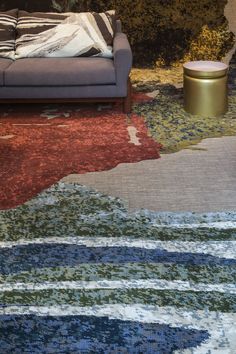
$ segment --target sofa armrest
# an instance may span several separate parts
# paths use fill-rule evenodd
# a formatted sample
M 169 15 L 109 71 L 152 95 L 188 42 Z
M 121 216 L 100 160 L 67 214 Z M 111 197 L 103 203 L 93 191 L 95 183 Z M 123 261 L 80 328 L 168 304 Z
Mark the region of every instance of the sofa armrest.
M 132 68 L 132 53 L 129 42 L 126 35 L 123 33 L 117 33 L 114 38 L 113 46 L 114 62 L 116 73 L 116 75 L 117 85 L 122 86 L 127 86 L 127 82 L 131 68 Z

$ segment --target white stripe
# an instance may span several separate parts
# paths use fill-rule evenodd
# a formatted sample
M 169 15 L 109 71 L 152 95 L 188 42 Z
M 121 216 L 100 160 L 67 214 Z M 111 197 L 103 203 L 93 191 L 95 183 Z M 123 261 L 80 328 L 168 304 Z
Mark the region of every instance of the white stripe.
M 0 16 L 0 23 L 3 24 L 3 23 L 6 24 L 10 25 L 15 24 L 17 23 L 17 19 L 13 18 L 14 17 L 9 18 L 9 17 Z
M 140 214 L 145 218 L 146 217 L 150 219 L 157 224 L 164 226 L 170 226 L 174 224 L 189 224 L 187 225 L 196 224 L 199 226 L 203 224 L 207 226 L 207 224 L 226 222 L 236 222 L 236 212 L 216 212 L 204 213 L 182 212 L 177 213 L 175 212 L 152 212 L 145 210 L 135 212 L 131 215 L 140 216 Z M 64 184 L 60 183 L 60 188 L 67 188 L 67 184 L 65 182 Z
M 157 217 L 147 216 L 147 217 L 151 218 L 149 225 L 158 229 L 168 230 L 172 231 L 174 229 L 190 229 L 188 230 L 197 229 L 206 229 L 227 230 L 236 229 L 236 220 L 218 221 L 213 221 L 203 222 L 199 216 L 199 220 L 195 220 L 191 222 L 182 222 L 176 215 L 176 221 L 173 215 L 173 220 L 169 219 L 161 219 L 160 217 L 156 218 Z M 98 216 L 83 215 L 84 219 L 91 221 L 94 219 L 96 221 Z M 107 217 L 108 216 L 113 215 L 113 211 L 109 212 L 100 212 L 99 216 Z M 119 216 L 127 216 L 125 212 L 119 212 Z M 140 213 L 134 213 L 133 215 L 140 218 Z
M 8 51 L 6 52 L 10 51 L 13 51 L 14 47 L 15 46 L 1 46 L 0 44 L 0 50 L 3 51 Z
M 45 18 L 41 17 L 43 18 L 31 17 L 33 18 L 26 17 L 22 17 L 18 19 L 18 23 L 31 23 L 33 22 L 42 23 L 46 22 L 45 23 L 51 22 L 52 23 L 60 23 L 65 20 L 63 19 L 65 18 L 59 19 L 55 19 Z
M 189 329 L 205 330 L 209 332 L 210 338 L 192 351 L 191 349 L 179 351 L 175 351 L 175 353 L 185 353 L 204 354 L 208 353 L 215 354 L 235 354 L 236 342 L 235 328 L 236 318 L 236 313 L 226 313 L 203 311 L 189 311 L 172 307 L 162 307 L 147 305 L 139 305 L 113 304 L 107 305 L 87 307 L 72 306 L 68 305 L 54 306 L 8 306 L 4 308 L 0 308 L 0 315 L 26 315 L 49 316 L 87 316 L 106 317 L 123 321 L 134 321 L 144 323 L 154 323 L 165 324 L 175 328 L 182 327 Z
M 14 48 L 14 45 L 10 44 L 6 45 L 8 44 L 1 44 L 0 42 L 0 46 L 1 50 L 6 49 L 8 50 Z
M 1 13 L 0 16 L 0 18 L 5 18 L 11 20 L 17 20 L 16 17 L 9 15 L 5 13 Z
M 234 221 L 226 221 L 228 222 L 222 221 L 222 222 L 202 223 L 192 223 L 194 224 L 185 223 L 187 224 L 181 223 L 166 224 L 168 225 L 153 223 L 151 225 L 159 228 L 166 228 L 170 229 L 174 228 L 181 229 L 199 229 L 203 228 L 212 229 L 212 228 L 221 230 L 230 229 L 236 229 L 236 222 Z
M 167 241 L 149 240 L 120 237 L 115 238 L 99 237 L 78 237 L 59 237 L 37 238 L 32 240 L 22 239 L 15 241 L 4 241 L 0 242 L 0 248 L 9 248 L 20 245 L 41 244 L 68 244 L 83 245 L 89 247 L 128 247 L 133 248 L 156 249 L 161 249 L 169 252 L 205 254 L 217 257 L 221 257 L 227 259 L 236 259 L 236 241 L 218 241 L 198 242 L 176 241 Z
M 3 47 L 9 47 L 7 48 L 11 47 L 10 48 L 14 47 L 14 44 L 12 43 L 8 43 L 0 42 L 0 46 Z
M 197 292 L 201 291 L 208 292 L 217 291 L 215 292 L 225 293 L 236 294 L 236 288 L 235 284 L 223 283 L 219 284 L 197 283 L 177 280 L 175 281 L 170 281 L 159 279 L 140 279 L 136 280 L 120 280 L 112 281 L 108 280 L 92 281 L 68 281 L 54 282 L 32 283 L 5 283 L 0 285 L 0 291 L 4 292 L 16 290 L 23 291 L 25 290 L 30 291 L 35 291 L 55 289 L 56 290 L 73 290 L 92 289 L 90 290 L 99 289 L 141 289 L 164 290 L 191 291 Z
M 16 22 L 12 22 L 8 21 L 0 20 L 0 25 L 2 25 L 8 27 L 14 27 L 15 29 L 16 25 Z M 7 30 L 7 28 L 4 29 Z

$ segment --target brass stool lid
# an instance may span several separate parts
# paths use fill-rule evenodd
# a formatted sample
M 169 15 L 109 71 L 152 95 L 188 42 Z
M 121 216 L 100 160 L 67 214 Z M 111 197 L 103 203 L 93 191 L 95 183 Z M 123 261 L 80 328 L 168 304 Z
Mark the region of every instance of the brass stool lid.
M 221 62 L 213 61 L 190 61 L 192 62 L 188 62 L 183 65 L 184 71 L 185 74 L 192 77 L 201 78 L 212 78 L 210 79 L 221 77 L 226 75 L 228 70 L 228 65 L 225 64 Z

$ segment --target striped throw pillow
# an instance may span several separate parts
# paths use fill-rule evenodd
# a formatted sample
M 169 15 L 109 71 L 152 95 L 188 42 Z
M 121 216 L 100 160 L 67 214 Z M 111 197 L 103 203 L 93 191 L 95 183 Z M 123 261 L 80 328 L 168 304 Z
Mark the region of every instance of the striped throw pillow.
M 104 13 L 92 13 L 88 12 L 82 13 L 64 13 L 60 14 L 54 13 L 30 13 L 23 11 L 19 11 L 17 29 L 16 52 L 16 59 L 26 57 L 64 57 L 91 56 L 112 57 L 112 46 L 114 34 L 115 22 L 115 11 L 111 10 Z
M 15 32 L 17 21 L 17 15 L 18 9 L 8 11 L 4 12 L 0 12 L 0 57 L 5 58 L 14 59 L 15 57 Z

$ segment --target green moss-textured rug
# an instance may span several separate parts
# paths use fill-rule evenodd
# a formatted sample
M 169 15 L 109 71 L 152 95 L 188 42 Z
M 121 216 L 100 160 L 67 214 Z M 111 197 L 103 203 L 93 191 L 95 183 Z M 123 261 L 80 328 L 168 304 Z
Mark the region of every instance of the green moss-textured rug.
M 235 285 L 236 257 L 236 213 L 195 214 L 191 213 L 156 213 L 142 210 L 129 214 L 120 200 L 99 193 L 77 184 L 58 183 L 18 208 L 0 211 L 0 353 L 54 353 L 151 353 L 233 353 L 236 346 L 234 326 L 236 322 L 236 289 Z
M 175 152 L 195 144 L 206 138 L 217 137 L 231 135 L 236 135 L 236 52 L 230 62 L 229 79 L 229 108 L 227 114 L 217 117 L 206 117 L 188 114 L 183 110 L 183 78 L 182 67 L 180 66 L 167 69 L 163 68 L 149 69 L 133 69 L 131 77 L 135 90 L 139 92 L 144 92 L 154 99 L 145 103 L 141 102 L 134 105 L 134 112 L 145 118 L 146 123 L 149 129 L 151 135 L 163 145 L 162 153 L 168 153 Z
M 155 89 L 159 91 L 153 101 L 135 105 L 134 111 L 144 117 L 147 125 L 152 136 L 162 144 L 163 146 L 162 152 L 174 152 L 198 143 L 205 138 L 217 137 L 231 135 L 236 135 L 236 90 L 231 90 L 229 94 L 229 109 L 226 114 L 218 117 L 206 117 L 188 114 L 184 111 L 183 104 L 183 90 L 169 85 L 159 86 L 157 85 Z

